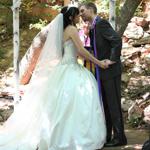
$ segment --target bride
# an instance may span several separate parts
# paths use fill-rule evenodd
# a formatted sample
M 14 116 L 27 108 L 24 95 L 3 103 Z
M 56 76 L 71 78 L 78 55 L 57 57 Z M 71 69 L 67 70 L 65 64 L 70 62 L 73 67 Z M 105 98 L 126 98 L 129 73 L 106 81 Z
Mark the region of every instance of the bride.
M 75 25 L 79 20 L 79 10 L 75 7 L 64 7 L 61 12 L 48 26 L 48 34 L 42 50 L 37 52 L 34 57 L 34 61 L 29 63 L 26 75 L 22 76 L 21 83 L 24 84 L 28 80 L 27 76 L 30 76 L 32 71 L 32 76 L 26 90 L 22 100 L 15 109 L 13 113 L 1 128 L 0 131 L 0 150 L 93 150 L 102 148 L 105 142 L 106 134 L 105 120 L 104 115 L 101 97 L 98 92 L 98 88 L 97 83 L 93 75 L 85 68 L 77 63 L 77 56 L 80 55 L 103 68 L 106 68 L 105 63 L 94 58 L 89 52 L 85 50 L 80 39 Z

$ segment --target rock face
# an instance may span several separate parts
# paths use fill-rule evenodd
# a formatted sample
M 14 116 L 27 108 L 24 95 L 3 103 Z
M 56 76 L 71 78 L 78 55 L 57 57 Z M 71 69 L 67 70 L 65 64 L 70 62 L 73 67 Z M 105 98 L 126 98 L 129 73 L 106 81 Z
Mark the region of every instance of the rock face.
M 5 73 L 1 75 L 0 84 L 0 124 L 7 120 L 7 119 L 11 114 L 13 111 L 13 96 L 14 92 L 13 81 L 13 69 L 11 68 L 9 68 Z
M 6 121 L 8 117 L 12 114 L 14 106 L 13 108 L 13 100 L 10 98 L 0 98 L 0 124 L 1 124 Z
M 142 27 L 137 25 L 134 23 L 129 23 L 125 32 L 124 31 L 124 36 L 125 36 L 129 39 L 139 39 L 143 37 L 144 32 Z
M 144 121 L 150 124 L 150 105 L 148 105 L 144 110 Z
M 125 43 L 124 44 L 126 43 L 127 45 L 127 42 L 132 45 L 137 42 L 139 42 L 139 45 L 139 46 L 143 44 L 146 45 L 144 44 L 149 44 L 150 42 L 150 27 L 149 29 L 150 24 L 150 20 L 148 18 L 146 19 L 147 18 L 137 17 L 133 17 L 131 20 L 131 21 L 128 25 L 124 33 L 123 38 Z M 144 40 L 143 39 L 143 38 L 148 38 Z M 143 43 L 140 42 L 142 40 Z
M 150 118 L 148 119 L 150 111 L 149 107 L 150 103 L 150 24 L 149 20 L 146 19 L 141 17 L 134 17 L 128 25 L 128 26 L 125 32 L 124 31 L 123 43 L 122 56 L 122 60 L 124 68 L 122 76 L 122 108 L 123 110 L 128 112 L 128 119 L 129 121 L 140 118 L 142 119 L 143 118 L 143 112 L 147 112 L 145 113 L 145 120 L 150 120 Z

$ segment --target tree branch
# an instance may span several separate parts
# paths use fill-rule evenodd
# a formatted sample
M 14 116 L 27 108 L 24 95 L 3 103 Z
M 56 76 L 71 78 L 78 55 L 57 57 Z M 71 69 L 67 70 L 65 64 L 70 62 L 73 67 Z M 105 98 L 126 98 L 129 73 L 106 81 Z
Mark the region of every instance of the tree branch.
M 117 28 L 116 26 L 117 32 L 118 32 L 120 36 L 122 36 L 127 26 L 134 14 L 137 8 L 141 3 L 143 0 L 126 0 L 120 11 L 119 17 L 118 15 L 116 22 L 117 22 Z

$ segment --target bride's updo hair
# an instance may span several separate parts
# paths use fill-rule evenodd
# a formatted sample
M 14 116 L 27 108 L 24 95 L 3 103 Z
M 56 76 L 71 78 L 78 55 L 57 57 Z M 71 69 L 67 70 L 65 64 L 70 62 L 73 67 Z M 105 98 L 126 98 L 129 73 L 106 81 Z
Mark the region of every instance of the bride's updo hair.
M 75 25 L 73 21 L 76 16 L 79 15 L 79 9 L 77 7 L 73 7 L 72 5 L 72 7 L 66 6 L 62 8 L 61 12 L 63 15 L 64 29 L 69 25 Z

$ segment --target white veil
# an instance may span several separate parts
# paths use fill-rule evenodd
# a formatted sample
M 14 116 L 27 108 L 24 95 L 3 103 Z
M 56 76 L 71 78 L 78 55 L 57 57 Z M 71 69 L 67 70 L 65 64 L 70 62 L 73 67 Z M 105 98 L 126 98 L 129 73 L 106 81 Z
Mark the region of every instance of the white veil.
M 45 91 L 48 90 L 47 87 L 49 83 L 47 82 L 50 73 L 62 59 L 62 51 L 63 45 L 62 47 L 63 39 L 63 14 L 60 14 L 56 16 L 56 17 L 48 26 L 48 34 L 44 45 L 42 49 L 35 68 L 30 82 L 21 101 L 12 114 L 5 123 L 4 126 L 0 127 L 0 149 L 2 150 L 6 150 L 10 149 L 14 150 L 18 149 L 18 147 L 23 150 L 35 150 L 35 148 L 39 142 L 41 134 L 42 133 L 44 134 L 45 132 L 41 132 L 42 128 L 42 127 L 45 123 L 43 120 L 44 113 L 45 97 L 44 99 L 45 93 Z M 26 149 L 25 145 L 31 146 L 27 148 Z M 30 124 L 30 123 L 32 119 L 32 124 Z M 46 135 L 42 136 L 46 138 Z
M 62 47 L 63 39 L 63 14 L 59 13 L 61 14 L 57 15 L 55 19 L 50 23 L 48 31 L 48 35 L 42 50 L 37 62 L 35 69 L 32 76 L 31 82 L 38 79 L 43 79 L 48 77 L 48 75 L 53 68 L 59 63 L 62 58 L 62 53 L 63 45 Z
M 63 25 L 63 14 L 58 14 L 55 19 L 45 27 L 37 34 L 33 40 L 31 45 L 24 56 L 20 62 L 19 69 L 19 77 L 21 81 L 22 84 L 26 84 L 29 83 L 30 78 L 34 76 L 42 78 L 41 77 L 49 70 L 46 69 L 50 68 L 49 69 L 55 66 L 61 58 L 62 56 L 62 45 Z

